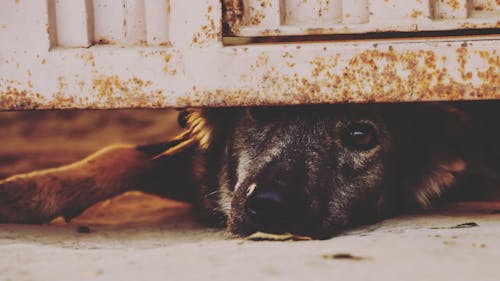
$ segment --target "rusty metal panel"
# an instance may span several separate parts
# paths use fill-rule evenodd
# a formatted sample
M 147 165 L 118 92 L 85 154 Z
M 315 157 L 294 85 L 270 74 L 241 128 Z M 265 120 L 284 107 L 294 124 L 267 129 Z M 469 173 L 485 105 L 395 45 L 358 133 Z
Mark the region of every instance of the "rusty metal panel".
M 199 84 L 197 90 L 190 91 L 178 104 L 184 105 L 207 104 L 219 106 L 232 105 L 328 103 L 345 102 L 371 102 L 422 101 L 500 98 L 500 57 L 498 51 L 498 36 L 495 41 L 490 38 L 478 38 L 474 40 L 414 40 L 410 42 L 406 40 L 376 41 L 351 43 L 347 42 L 311 43 L 276 45 L 255 45 L 226 48 L 218 60 L 219 71 L 214 72 L 211 82 L 223 80 L 225 83 Z M 211 67 L 195 69 L 200 75 L 210 71 Z
M 117 1 L 95 0 L 1 1 L 0 25 L 0 109 L 67 108 L 99 108 L 248 105 L 388 101 L 458 100 L 465 99 L 498 99 L 500 82 L 499 35 L 441 38 L 361 40 L 255 44 L 251 38 L 245 45 L 231 46 L 223 44 L 222 24 L 223 10 L 238 20 L 242 1 L 224 1 L 234 9 L 223 8 L 219 0 L 199 0 L 196 4 L 183 0 L 123 0 Z M 360 6 L 363 1 L 332 1 L 330 5 L 345 5 Z M 295 17 L 303 18 L 312 17 L 309 11 L 289 11 Z M 352 14 L 352 22 L 363 21 L 367 13 Z M 329 19 L 344 16 L 335 11 L 323 14 Z M 482 4 L 490 11 L 492 2 L 482 0 Z M 287 14 L 280 14 L 273 21 L 283 21 Z M 132 13 L 128 10 L 132 7 L 140 7 Z M 117 9 L 109 9 L 118 3 Z
M 354 1 L 348 0 L 225 0 L 226 6 L 226 20 L 229 24 L 231 32 L 237 36 L 274 36 L 365 33 L 372 32 L 405 32 L 447 30 L 493 28 L 500 28 L 500 2 L 496 0 L 361 0 Z

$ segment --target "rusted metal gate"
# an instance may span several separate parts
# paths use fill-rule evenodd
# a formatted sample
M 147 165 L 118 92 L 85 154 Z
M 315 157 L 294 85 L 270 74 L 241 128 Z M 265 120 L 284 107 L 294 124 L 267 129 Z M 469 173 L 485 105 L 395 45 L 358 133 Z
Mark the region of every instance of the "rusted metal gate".
M 209 106 L 350 102 L 480 99 L 500 99 L 500 0 L 358 0 L 224 0 L 154 0 L 0 0 L 0 109 L 63 108 L 91 108 Z

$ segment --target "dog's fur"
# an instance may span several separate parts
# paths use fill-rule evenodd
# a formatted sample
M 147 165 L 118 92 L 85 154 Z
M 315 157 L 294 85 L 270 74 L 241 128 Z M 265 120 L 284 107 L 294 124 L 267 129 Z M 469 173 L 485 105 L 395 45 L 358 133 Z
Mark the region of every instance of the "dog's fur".
M 122 145 L 108 147 L 78 162 L 63 167 L 13 176 L 0 182 L 0 222 L 31 223 L 43 223 L 61 215 L 69 220 L 96 202 L 130 190 L 135 189 L 193 203 L 198 208 L 203 220 L 213 225 L 227 225 L 229 230 L 235 234 L 244 235 L 260 230 L 272 232 L 293 232 L 319 238 L 330 237 L 353 225 L 374 222 L 401 211 L 428 207 L 459 181 L 470 179 L 473 174 L 489 179 L 495 186 L 499 181 L 500 133 L 498 125 L 498 101 L 446 105 L 438 104 L 318 105 L 291 107 L 272 107 L 187 109 L 181 113 L 180 120 L 185 127 L 184 133 L 167 143 L 146 146 Z

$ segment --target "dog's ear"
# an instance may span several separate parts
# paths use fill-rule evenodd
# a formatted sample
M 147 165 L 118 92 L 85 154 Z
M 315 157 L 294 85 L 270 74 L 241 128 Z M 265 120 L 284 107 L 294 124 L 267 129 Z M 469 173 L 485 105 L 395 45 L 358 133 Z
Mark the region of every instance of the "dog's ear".
M 411 117 L 401 119 L 408 120 L 400 143 L 401 149 L 396 162 L 399 167 L 399 173 L 401 196 L 403 207 L 407 209 L 426 208 L 431 206 L 432 202 L 441 197 L 446 190 L 453 187 L 456 180 L 456 176 L 466 170 L 466 164 L 461 151 L 463 136 L 467 126 L 467 116 L 461 111 L 453 107 L 435 104 L 431 105 L 414 105 L 406 114 Z
M 171 141 L 178 143 L 174 146 L 170 147 L 155 157 L 160 158 L 164 156 L 174 155 L 188 148 L 193 148 L 193 147 L 202 152 L 209 150 L 217 141 L 225 136 L 225 130 L 231 125 L 235 118 L 235 113 L 240 111 L 236 108 L 191 108 L 181 110 L 178 119 L 180 125 L 184 128 L 183 132 Z
M 466 167 L 466 164 L 464 160 L 457 156 L 449 157 L 442 155 L 436 155 L 435 159 L 433 160 L 421 179 L 422 180 L 416 182 L 415 186 L 412 186 L 414 198 L 410 198 L 421 208 L 427 208 L 431 206 L 433 201 L 440 198 L 444 194 L 446 190 L 453 187 L 456 181 L 456 175 L 461 172 L 465 171 Z
M 207 150 L 210 146 L 213 139 L 215 126 L 205 117 L 204 110 L 200 109 L 183 109 L 179 111 L 178 119 L 179 125 L 184 128 L 183 132 L 174 138 L 170 143 L 176 143 L 154 157 L 157 159 L 174 155 L 179 153 L 189 148 L 193 148 L 203 150 Z

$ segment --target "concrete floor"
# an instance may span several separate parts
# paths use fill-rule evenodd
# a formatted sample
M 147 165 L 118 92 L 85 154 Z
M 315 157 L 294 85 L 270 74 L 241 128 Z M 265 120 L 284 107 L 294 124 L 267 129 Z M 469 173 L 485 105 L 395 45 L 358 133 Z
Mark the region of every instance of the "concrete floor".
M 500 201 L 482 202 L 467 202 L 447 205 L 426 213 L 402 216 L 371 225 L 351 230 L 343 235 L 324 241 L 286 242 L 255 242 L 232 238 L 222 229 L 205 228 L 195 220 L 188 205 L 136 192 L 131 192 L 98 204 L 68 224 L 59 218 L 47 225 L 0 225 L 0 280 L 144 280 L 161 278 L 171 280 L 420 280 L 500 280 Z M 119 141 L 148 142 L 174 134 L 173 114 L 159 111 L 139 112 L 113 111 L 109 112 L 29 113 L 0 113 L 0 141 L 0 175 L 4 176 L 73 161 L 108 143 Z M 83 226 L 90 228 L 88 233 L 80 233 L 76 230 Z M 462 228 L 454 227 L 465 223 L 475 223 Z
M 57 220 L 48 225 L 0 225 L 0 280 L 149 280 L 160 278 L 172 280 L 343 280 L 500 280 L 500 203 L 470 203 L 451 206 L 431 213 L 393 218 L 374 225 L 355 229 L 341 236 L 324 241 L 286 242 L 256 242 L 229 238 L 224 230 L 210 229 L 199 225 L 190 214 L 188 206 L 136 193 L 130 193 L 94 207 L 70 224 Z M 465 228 L 452 228 L 456 225 L 473 222 L 479 226 Z M 88 226 L 91 233 L 77 233 L 79 226 Z M 336 255 L 341 259 L 332 259 Z

